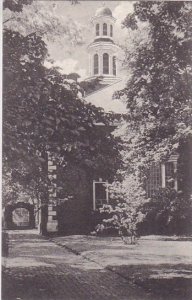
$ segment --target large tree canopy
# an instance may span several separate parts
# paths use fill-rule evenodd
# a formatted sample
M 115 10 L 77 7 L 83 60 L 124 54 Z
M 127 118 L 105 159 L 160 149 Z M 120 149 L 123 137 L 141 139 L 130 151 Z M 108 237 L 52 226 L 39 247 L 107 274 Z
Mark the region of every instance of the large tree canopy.
M 124 22 L 124 26 L 138 33 L 143 32 L 138 30 L 141 23 L 145 25 L 145 34 L 148 33 L 148 37 L 145 42 L 140 43 L 133 53 L 133 46 L 129 52 L 129 45 L 126 50 L 126 62 L 131 74 L 130 79 L 127 84 L 126 88 L 116 93 L 119 97 L 123 96 L 127 103 L 127 113 L 126 134 L 125 134 L 128 147 L 127 159 L 133 164 L 143 166 L 149 161 L 155 160 L 158 161 L 166 158 L 177 151 L 181 143 L 185 143 L 191 135 L 192 108 L 191 95 L 191 81 L 192 77 L 191 66 L 191 53 L 192 49 L 191 30 L 191 3 L 187 2 L 174 2 L 138 2 L 134 4 L 134 10 L 133 14 L 127 16 Z
M 176 2 L 168 1 L 158 2 L 144 1 L 134 3 L 134 12 L 126 17 L 123 24 L 130 33 L 133 45 L 125 45 L 125 64 L 129 78 L 127 85 L 124 89 L 116 93 L 116 96 L 127 102 L 127 112 L 124 123 L 117 130 L 117 135 L 123 136 L 124 144 L 123 154 L 125 169 L 125 179 L 119 190 L 118 186 L 113 185 L 119 198 L 116 205 L 113 209 L 112 213 L 122 216 L 118 226 L 128 228 L 131 221 L 127 218 L 127 224 L 122 213 L 126 212 L 129 218 L 131 209 L 136 204 L 136 211 L 143 211 L 145 218 L 138 228 L 142 233 L 159 234 L 165 233 L 178 234 L 188 233 L 191 226 L 191 185 L 192 175 L 191 171 L 192 157 L 192 103 L 191 98 L 192 94 L 191 83 L 192 79 L 191 58 L 192 50 L 191 27 L 191 2 Z M 149 170 L 163 162 L 165 163 L 174 154 L 179 154 L 178 159 L 177 171 L 172 176 L 177 176 L 178 192 L 168 187 L 158 190 L 158 182 L 149 201 L 144 202 L 141 183 L 145 183 L 145 180 L 149 174 Z M 123 185 L 125 186 L 124 201 L 124 206 L 119 206 Z M 136 174 L 132 182 L 130 174 Z M 112 218 L 106 221 L 107 226 L 111 220 L 117 220 Z M 156 174 L 151 173 L 151 177 L 155 179 Z M 126 183 L 126 175 L 129 180 Z
M 44 62 L 48 55 L 47 47 L 42 35 L 37 31 L 23 35 L 19 31 L 15 31 L 11 28 L 4 28 L 3 41 L 4 52 L 3 61 L 3 71 L 4 77 L 3 88 L 3 163 L 5 184 L 9 182 L 9 187 L 4 189 L 4 194 L 15 195 L 10 189 L 10 185 L 11 179 L 15 194 L 22 188 L 32 196 L 37 198 L 46 193 L 49 182 L 47 175 L 46 159 L 46 154 L 50 152 L 57 164 L 63 167 L 70 162 L 72 162 L 84 168 L 92 176 L 99 176 L 99 170 L 102 169 L 102 176 L 113 176 L 119 163 L 118 148 L 116 140 L 110 133 L 109 126 L 111 118 L 106 116 L 103 111 L 89 104 L 85 103 L 81 96 L 81 92 L 82 88 L 73 80 L 68 80 L 55 69 L 48 69 L 44 66 Z M 5 196 L 5 201 L 10 196 Z M 102 125 L 97 127 L 96 123 Z
M 21 34 L 25 36 L 30 34 L 35 33 L 43 38 L 46 43 L 51 42 L 57 42 L 65 47 L 65 51 L 68 51 L 68 44 L 72 45 L 83 44 L 83 34 L 82 36 L 83 26 L 67 16 L 62 15 L 58 15 L 56 8 L 56 3 L 39 1 L 27 0 L 21 1 L 5 0 L 4 3 L 3 21 L 4 29 L 8 29 L 13 31 L 17 31 Z

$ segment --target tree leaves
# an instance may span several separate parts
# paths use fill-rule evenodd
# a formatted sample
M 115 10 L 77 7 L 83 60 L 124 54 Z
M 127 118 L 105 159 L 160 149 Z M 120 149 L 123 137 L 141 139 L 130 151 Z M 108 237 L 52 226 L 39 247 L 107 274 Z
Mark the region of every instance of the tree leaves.
M 4 0 L 3 3 L 3 8 L 5 9 L 7 8 L 11 10 L 12 11 L 21 12 L 23 10 L 23 6 L 26 5 L 27 5 L 31 4 L 33 0 L 15 0 L 17 1 L 13 0 Z
M 142 35 L 142 28 L 141 23 L 144 24 L 143 33 L 145 33 L 147 26 L 148 38 L 138 46 L 136 38 L 135 43 L 135 49 L 127 46 L 127 59 L 126 63 L 132 74 L 125 89 L 116 93 L 116 96 L 126 98 L 127 104 L 127 113 L 128 127 L 127 133 L 133 130 L 135 135 L 134 139 L 129 139 L 128 151 L 133 151 L 132 162 L 136 165 L 141 165 L 140 157 L 143 157 L 143 166 L 152 160 L 156 156 L 160 159 L 164 159 L 174 153 L 178 148 L 180 139 L 189 138 L 192 122 L 191 97 L 192 93 L 190 81 L 192 80 L 191 65 L 191 49 L 192 42 L 190 34 L 191 22 L 190 14 L 191 10 L 191 4 L 182 2 L 166 2 L 161 3 L 148 2 L 136 3 L 133 15 L 128 15 L 124 22 L 124 26 L 132 29 Z M 178 126 L 179 122 L 185 124 L 182 128 Z
M 5 174 L 12 169 L 11 176 L 25 191 L 34 192 L 38 197 L 42 196 L 42 191 L 44 191 L 44 202 L 47 199 L 45 186 L 47 187 L 49 181 L 47 177 L 47 151 L 51 153 L 56 163 L 64 167 L 68 162 L 76 164 L 81 168 L 85 168 L 86 172 L 96 177 L 103 176 L 112 178 L 118 167 L 120 162 L 118 147 L 115 139 L 107 128 L 96 127 L 95 123 L 109 124 L 111 117 L 107 117 L 104 112 L 89 104 L 87 104 L 77 95 L 80 88 L 74 81 L 68 82 L 64 76 L 54 69 L 46 69 L 44 66 L 44 61 L 47 55 L 46 43 L 36 34 L 24 36 L 17 32 L 5 29 L 4 32 L 4 51 L 5 55 L 3 64 L 5 77 L 4 83 L 3 104 L 3 158 Z M 14 174 L 20 174 L 18 177 Z
M 50 41 L 52 42 L 58 41 L 63 44 L 67 42 L 74 45 L 83 43 L 82 30 L 84 29 L 74 20 L 62 15 L 59 15 L 55 9 L 55 5 L 52 3 L 45 2 L 47 3 L 29 0 L 21 1 L 6 0 L 4 6 L 4 28 L 13 31 L 17 31 L 21 34 L 25 36 L 35 34 L 42 37 L 46 42 Z

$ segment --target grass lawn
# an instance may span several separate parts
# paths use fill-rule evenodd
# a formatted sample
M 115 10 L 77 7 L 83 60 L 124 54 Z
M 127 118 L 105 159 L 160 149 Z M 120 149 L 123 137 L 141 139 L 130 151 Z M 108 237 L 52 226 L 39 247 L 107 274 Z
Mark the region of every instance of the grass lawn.
M 136 245 L 124 245 L 120 238 L 99 237 L 87 236 L 67 236 L 65 237 L 57 237 L 53 239 L 58 243 L 64 245 L 73 250 L 79 253 L 91 261 L 95 261 L 104 268 L 107 268 L 119 274 L 131 282 L 143 288 L 154 295 L 154 300 L 158 299 L 169 300 L 192 300 L 192 242 L 190 238 L 181 237 L 151 236 L 141 238 Z

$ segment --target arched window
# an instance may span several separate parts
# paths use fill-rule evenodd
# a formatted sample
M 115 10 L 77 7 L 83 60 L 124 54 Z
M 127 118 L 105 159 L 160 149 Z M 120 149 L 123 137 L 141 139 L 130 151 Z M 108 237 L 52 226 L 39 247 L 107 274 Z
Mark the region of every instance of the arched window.
M 98 74 L 99 68 L 99 61 L 98 54 L 95 54 L 94 57 L 94 74 Z
M 100 28 L 99 24 L 96 24 L 96 36 L 99 36 L 99 28 L 100 30 L 99 26 Z
M 113 27 L 114 26 L 110 25 L 110 37 L 113 37 Z
M 116 58 L 117 57 L 113 56 L 113 75 L 117 76 L 116 75 Z
M 103 74 L 109 74 L 109 55 L 106 53 L 104 53 L 103 56 Z
M 103 25 L 103 35 L 105 35 L 106 37 L 107 33 L 107 24 L 105 22 Z

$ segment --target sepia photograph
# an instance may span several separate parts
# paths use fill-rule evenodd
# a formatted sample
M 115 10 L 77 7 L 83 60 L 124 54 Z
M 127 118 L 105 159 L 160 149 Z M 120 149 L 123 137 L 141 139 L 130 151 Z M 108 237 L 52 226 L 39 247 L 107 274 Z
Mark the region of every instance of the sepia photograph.
M 42 0 L 2 0 L 2 163 L 1 300 L 192 300 L 192 1 L 156 1 Z

